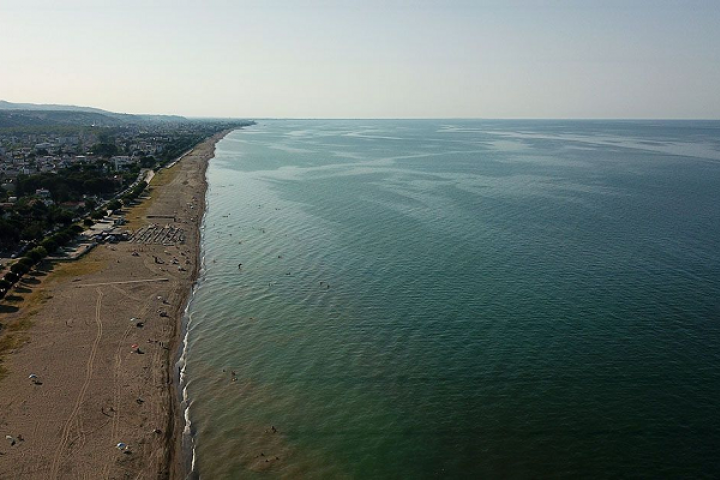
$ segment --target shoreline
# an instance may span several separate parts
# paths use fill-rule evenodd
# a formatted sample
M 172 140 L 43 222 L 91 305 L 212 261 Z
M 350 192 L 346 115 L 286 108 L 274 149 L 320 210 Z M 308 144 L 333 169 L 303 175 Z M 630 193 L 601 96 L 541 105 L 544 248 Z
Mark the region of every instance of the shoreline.
M 236 129 L 227 129 L 215 135 L 203 143 L 210 142 L 213 150 L 203 158 L 200 172 L 202 200 L 199 204 L 199 209 L 195 225 L 196 237 L 196 243 L 194 247 L 195 260 L 191 276 L 191 282 L 176 313 L 176 329 L 171 347 L 172 357 L 172 364 L 167 371 L 171 392 L 170 407 L 171 411 L 168 421 L 169 431 L 167 448 L 168 454 L 167 462 L 170 480 L 180 480 L 187 479 L 192 473 L 192 457 L 187 456 L 193 452 L 186 452 L 184 431 L 187 424 L 185 414 L 187 407 L 183 405 L 183 397 L 180 361 L 186 347 L 186 337 L 188 326 L 187 315 L 197 284 L 202 265 L 202 230 L 207 204 L 207 171 L 210 159 L 214 158 L 217 143 Z M 170 168 L 187 156 L 193 153 L 194 149 L 176 160 Z
M 150 197 L 124 211 L 132 232 L 151 226 L 182 231 L 185 241 L 133 241 L 100 245 L 82 259 L 66 264 L 46 264 L 22 288 L 20 310 L 2 316 L 6 329 L 23 340 L 3 361 L 8 373 L 0 382 L 0 437 L 10 436 L 17 440 L 0 444 L 0 478 L 140 478 L 185 479 L 185 461 L 182 455 L 183 420 L 177 364 L 186 329 L 185 316 L 201 267 L 201 227 L 206 206 L 207 166 L 215 154 L 215 145 L 235 128 L 210 136 L 168 167 L 159 170 L 147 191 Z M 30 373 L 38 376 L 39 382 L 27 380 Z M 118 443 L 128 444 L 126 451 L 115 447 Z M 175 218 L 159 220 L 170 212 Z
M 182 401 L 182 394 L 181 373 L 178 368 L 178 363 L 183 353 L 180 348 L 185 346 L 185 337 L 187 330 L 187 314 L 197 283 L 202 264 L 202 235 L 201 231 L 207 205 L 207 171 L 210 160 L 215 157 L 216 144 L 235 129 L 229 129 L 218 133 L 206 140 L 202 144 L 210 144 L 211 150 L 202 156 L 200 173 L 201 195 L 202 201 L 198 203 L 199 209 L 194 227 L 196 234 L 196 240 L 193 246 L 195 260 L 190 278 L 190 284 L 177 308 L 175 313 L 176 325 L 170 349 L 172 362 L 167 367 L 167 380 L 170 385 L 170 394 L 167 442 L 167 456 L 166 465 L 169 480 L 177 480 L 184 479 L 192 473 L 188 468 L 191 464 L 187 461 L 184 449 L 184 430 L 186 423 Z M 185 153 L 166 168 L 172 168 L 188 156 L 193 155 L 196 149 Z

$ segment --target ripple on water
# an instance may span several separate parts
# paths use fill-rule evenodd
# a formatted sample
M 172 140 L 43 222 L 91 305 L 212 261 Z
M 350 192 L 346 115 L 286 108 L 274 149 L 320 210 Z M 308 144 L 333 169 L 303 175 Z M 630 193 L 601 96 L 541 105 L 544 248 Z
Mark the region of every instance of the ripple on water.
M 205 271 L 191 306 L 187 375 L 202 478 L 535 478 L 593 478 L 643 472 L 655 477 L 695 477 L 717 473 L 714 450 L 720 419 L 714 406 L 720 390 L 720 334 L 716 320 L 720 311 L 720 213 L 716 200 L 720 167 L 682 157 L 658 156 L 635 141 L 589 150 L 559 148 L 568 129 L 590 136 L 593 128 L 628 139 L 682 135 L 670 123 L 654 129 L 638 124 L 516 123 L 518 131 L 543 131 L 543 138 L 521 141 L 510 150 L 497 148 L 497 132 L 510 129 L 507 123 L 462 122 L 444 127 L 438 122 L 376 122 L 372 136 L 348 137 L 345 132 L 362 132 L 354 123 L 310 122 L 268 123 L 254 128 L 249 142 L 237 131 L 218 145 L 218 158 L 207 171 L 210 184 L 204 234 Z M 316 139 L 327 139 L 327 151 Z

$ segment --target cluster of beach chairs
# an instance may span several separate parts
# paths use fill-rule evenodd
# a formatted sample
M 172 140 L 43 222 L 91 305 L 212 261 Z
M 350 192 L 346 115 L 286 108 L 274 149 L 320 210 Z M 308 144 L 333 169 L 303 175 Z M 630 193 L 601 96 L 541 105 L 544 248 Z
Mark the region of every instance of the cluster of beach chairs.
M 184 244 L 186 239 L 185 233 L 184 229 L 170 225 L 160 226 L 156 224 L 151 224 L 150 226 L 139 229 L 132 237 L 130 241 L 136 243 L 169 245 Z

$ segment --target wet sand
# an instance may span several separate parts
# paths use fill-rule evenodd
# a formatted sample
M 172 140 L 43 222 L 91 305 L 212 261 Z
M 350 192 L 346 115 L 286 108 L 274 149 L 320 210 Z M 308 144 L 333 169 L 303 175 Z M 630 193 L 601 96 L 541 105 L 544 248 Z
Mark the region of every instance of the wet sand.
M 101 245 L 78 261 L 47 266 L 20 289 L 19 311 L 2 313 L 2 321 L 23 344 L 3 359 L 7 374 L 0 382 L 0 479 L 163 479 L 182 478 L 179 441 L 182 425 L 177 403 L 174 363 L 181 330 L 182 314 L 198 271 L 199 229 L 205 201 L 207 161 L 213 156 L 215 144 L 227 131 L 205 141 L 171 167 L 155 176 L 148 191 L 149 199 L 126 211 L 127 227 L 134 231 L 153 226 L 170 231 L 182 230 L 182 235 L 143 236 L 135 241 Z M 118 442 L 128 445 L 126 450 L 117 449 Z

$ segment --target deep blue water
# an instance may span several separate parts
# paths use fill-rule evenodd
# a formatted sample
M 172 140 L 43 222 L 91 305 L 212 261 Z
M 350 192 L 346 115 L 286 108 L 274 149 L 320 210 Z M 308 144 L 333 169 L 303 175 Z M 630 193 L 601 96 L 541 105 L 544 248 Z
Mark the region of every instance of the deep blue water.
M 720 198 L 720 122 L 438 121 L 361 121 L 269 121 L 232 133 L 220 142 L 208 171 L 209 189 L 204 234 L 205 268 L 190 308 L 186 377 L 200 478 L 681 478 L 720 477 Z

